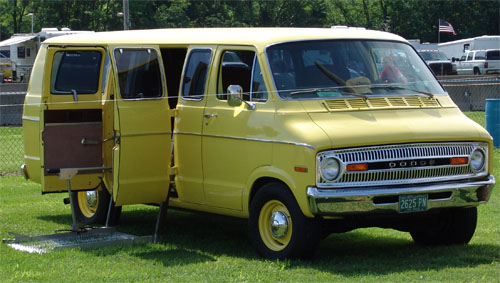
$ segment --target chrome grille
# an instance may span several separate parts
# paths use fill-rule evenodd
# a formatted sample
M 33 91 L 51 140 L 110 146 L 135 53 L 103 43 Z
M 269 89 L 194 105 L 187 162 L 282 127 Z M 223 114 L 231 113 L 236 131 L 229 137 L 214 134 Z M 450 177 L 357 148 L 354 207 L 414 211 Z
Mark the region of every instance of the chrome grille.
M 469 164 L 459 165 L 432 165 L 426 164 L 431 160 L 437 160 L 455 157 L 467 157 L 470 161 L 470 156 L 475 149 L 480 148 L 488 158 L 488 145 L 484 143 L 421 143 L 416 144 L 393 145 L 372 147 L 343 149 L 326 151 L 318 153 L 317 158 L 317 186 L 321 188 L 334 187 L 359 187 L 383 185 L 388 185 L 409 184 L 456 180 L 482 176 L 487 175 L 487 160 L 483 170 L 479 172 L 475 172 L 470 168 Z M 337 180 L 330 182 L 322 177 L 319 171 L 319 165 L 321 160 L 329 157 L 334 157 L 338 159 L 343 163 L 342 168 L 343 175 Z M 361 171 L 346 172 L 346 167 L 350 164 L 364 163 L 373 164 L 377 162 L 405 163 L 410 159 L 413 165 L 387 169 L 380 169 Z

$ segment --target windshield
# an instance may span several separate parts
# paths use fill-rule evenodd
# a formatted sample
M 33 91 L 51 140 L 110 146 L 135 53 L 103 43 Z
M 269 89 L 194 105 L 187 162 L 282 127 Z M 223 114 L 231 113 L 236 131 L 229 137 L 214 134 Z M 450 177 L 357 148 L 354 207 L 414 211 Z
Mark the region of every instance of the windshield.
M 437 95 L 445 93 L 426 65 L 409 45 L 395 42 L 368 40 L 328 40 L 326 41 L 314 41 L 285 43 L 271 46 L 267 48 L 266 52 L 275 84 L 280 96 L 285 99 L 332 98 L 348 96 L 385 95 Z
M 448 61 L 448 59 L 444 53 L 435 51 L 421 51 L 420 53 L 424 60 L 429 61 Z

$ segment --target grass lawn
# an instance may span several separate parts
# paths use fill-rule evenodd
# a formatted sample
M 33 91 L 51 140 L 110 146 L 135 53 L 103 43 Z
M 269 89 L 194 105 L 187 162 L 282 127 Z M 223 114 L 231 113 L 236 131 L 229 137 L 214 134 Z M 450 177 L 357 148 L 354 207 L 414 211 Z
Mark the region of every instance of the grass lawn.
M 315 257 L 310 261 L 300 260 L 270 261 L 259 258 L 250 245 L 247 237 L 245 220 L 189 212 L 169 211 L 165 228 L 166 238 L 164 243 L 109 247 L 89 250 L 76 249 L 50 252 L 42 255 L 25 253 L 14 250 L 0 242 L 0 282 L 20 282 L 33 281 L 56 282 L 92 281 L 103 282 L 165 281 L 186 282 L 204 281 L 211 282 L 274 282 L 278 281 L 295 282 L 323 282 L 346 281 L 387 282 L 399 281 L 410 282 L 498 282 L 500 277 L 500 193 L 498 187 L 488 203 L 479 207 L 478 227 L 470 244 L 465 246 L 423 247 L 414 245 L 408 233 L 376 228 L 362 229 L 342 234 L 335 234 L 322 241 Z M 61 203 L 66 194 L 41 195 L 40 185 L 25 181 L 21 176 L 0 177 L 0 238 L 10 238 L 9 232 L 30 235 L 50 234 L 56 229 L 68 229 L 71 223 L 70 207 Z M 149 235 L 153 233 L 158 208 L 144 205 L 124 206 L 119 231 L 138 235 Z M 500 149 L 495 149 L 495 178 L 500 182 Z M 475 119 L 484 119 L 484 114 L 469 113 Z

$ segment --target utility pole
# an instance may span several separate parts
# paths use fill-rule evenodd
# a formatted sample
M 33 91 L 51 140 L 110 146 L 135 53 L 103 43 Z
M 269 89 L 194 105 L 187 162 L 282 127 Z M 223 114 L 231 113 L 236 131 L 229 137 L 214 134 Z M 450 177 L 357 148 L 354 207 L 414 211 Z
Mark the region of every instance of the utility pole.
M 129 30 L 129 1 L 127 0 L 123 0 L 123 22 L 124 30 Z
M 33 34 L 33 26 L 34 22 L 33 17 L 34 19 L 34 13 L 30 12 L 32 13 L 28 13 L 27 16 L 31 16 L 31 34 Z

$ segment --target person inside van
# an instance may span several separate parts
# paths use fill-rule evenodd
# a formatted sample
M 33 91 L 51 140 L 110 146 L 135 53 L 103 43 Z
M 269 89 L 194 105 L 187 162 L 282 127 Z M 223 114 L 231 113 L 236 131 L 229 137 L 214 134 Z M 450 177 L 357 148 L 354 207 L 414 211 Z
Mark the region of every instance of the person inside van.
M 394 62 L 392 56 L 383 56 L 382 59 L 383 70 L 381 74 L 380 75 L 381 80 L 385 83 L 400 83 L 407 84 L 408 82 L 406 78 L 401 72 L 394 64 Z

